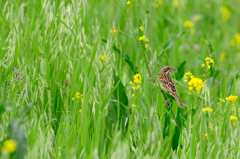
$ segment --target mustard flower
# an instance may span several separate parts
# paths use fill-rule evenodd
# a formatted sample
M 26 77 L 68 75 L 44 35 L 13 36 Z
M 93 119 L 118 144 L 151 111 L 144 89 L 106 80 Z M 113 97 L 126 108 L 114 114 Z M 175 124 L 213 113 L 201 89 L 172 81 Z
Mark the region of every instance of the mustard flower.
M 236 126 L 236 122 L 233 122 L 233 126 Z
M 233 47 L 235 46 L 235 41 L 233 37 L 232 37 L 230 42 L 230 46 Z
M 202 18 L 198 15 L 196 15 L 193 17 L 193 21 L 196 22 L 200 20 Z
M 3 142 L 3 147 L 1 149 L 2 152 L 11 153 L 15 152 L 16 150 L 16 142 L 13 140 L 7 140 Z
M 201 67 L 206 67 L 206 65 L 204 64 L 202 64 Z
M 231 110 L 233 112 L 235 108 L 234 106 Z
M 222 5 L 221 9 L 222 19 L 224 22 L 228 21 L 228 20 L 230 16 L 230 12 L 227 8 L 226 6 Z
M 127 0 L 127 4 L 130 4 L 132 2 L 128 1 Z
M 141 41 L 146 38 L 144 34 L 143 36 L 138 39 Z
M 136 88 L 137 89 L 141 88 L 140 87 L 139 84 Z
M 131 80 L 129 83 L 129 84 L 133 85 L 134 84 Z
M 81 98 L 81 101 L 84 102 L 84 100 L 85 99 Z
M 137 105 L 133 104 L 132 105 L 131 103 L 132 107 L 137 107 Z
M 206 56 L 205 61 L 210 63 L 214 63 L 214 59 L 210 58 L 211 57 L 207 57 Z
M 234 96 L 230 95 L 229 97 L 226 97 L 226 100 L 230 103 L 234 103 L 238 97 L 239 96 Z
M 189 88 L 190 86 L 192 90 L 194 87 L 197 92 L 198 94 L 203 86 L 203 82 L 202 79 L 193 77 L 194 78 L 190 78 L 192 79 L 188 82 Z
M 194 25 L 191 21 L 187 20 L 189 21 L 185 21 L 183 24 L 184 27 L 187 28 L 192 28 Z
M 206 134 L 202 134 L 204 135 L 204 138 L 209 139 L 207 132 Z
M 106 55 L 101 55 L 100 58 L 103 62 L 104 61 L 106 57 Z
M 150 45 L 147 44 L 145 44 L 145 48 L 146 48 Z
M 142 26 L 138 28 L 142 31 L 144 31 L 144 27 Z
M 138 88 L 134 86 L 133 85 L 132 89 L 135 90 Z
M 190 79 L 194 77 L 191 72 L 187 72 L 189 73 L 185 73 L 184 76 L 184 82 L 188 82 Z
M 220 101 L 224 103 L 226 101 L 224 99 L 218 98 Z
M 133 76 L 134 78 L 134 83 L 140 83 L 138 84 L 143 83 L 141 82 L 142 78 L 140 74 L 137 74 Z
M 174 8 L 179 6 L 179 4 L 178 0 L 173 0 L 172 5 Z
M 116 33 L 116 31 L 114 27 L 111 31 L 112 34 Z
M 209 111 L 207 112 L 212 112 L 214 110 L 208 107 L 207 108 L 203 108 L 202 111 L 204 112 Z
M 76 98 L 82 98 L 83 95 L 78 92 L 76 94 Z
M 132 94 L 131 97 L 134 97 L 135 95 L 136 94 Z
M 240 34 L 238 32 L 236 35 L 235 33 L 235 37 L 236 43 L 239 47 L 240 45 Z
M 74 96 L 73 98 L 72 96 L 72 101 L 75 100 Z
M 81 113 L 81 109 L 79 109 L 80 114 Z
M 212 130 L 210 131 L 213 131 L 213 127 L 212 126 L 214 125 L 212 125 L 208 127 Z
M 235 116 L 231 115 L 230 118 L 231 121 L 237 120 L 239 119 Z

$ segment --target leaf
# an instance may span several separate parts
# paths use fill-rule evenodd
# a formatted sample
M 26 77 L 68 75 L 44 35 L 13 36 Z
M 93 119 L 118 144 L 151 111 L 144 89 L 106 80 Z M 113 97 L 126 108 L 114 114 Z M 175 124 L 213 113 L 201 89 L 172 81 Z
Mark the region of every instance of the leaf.
M 123 130 L 125 125 L 124 125 L 127 118 L 128 116 L 129 118 L 129 114 L 127 110 L 128 103 L 128 99 L 126 94 L 125 89 L 119 77 L 117 76 L 116 75 L 114 70 L 113 72 L 114 86 L 117 85 L 118 85 L 116 89 L 114 90 L 113 95 L 114 100 L 109 102 L 108 110 L 109 114 L 109 119 L 116 123 L 119 118 L 119 123 L 121 123 Z M 118 111 L 119 109 L 119 113 Z
M 131 68 L 134 73 L 139 73 L 137 71 L 137 67 L 135 66 L 134 65 L 130 59 L 130 58 L 125 52 L 120 50 L 115 44 L 113 44 L 113 48 L 118 54 L 122 56 L 122 57 L 127 63 Z M 107 43 L 107 40 L 103 39 L 101 40 L 106 43 Z
M 208 50 L 210 54 L 211 56 L 214 51 L 210 42 L 209 41 L 205 41 L 206 44 L 208 48 Z
M 99 35 L 96 42 L 95 42 L 93 51 L 91 59 L 88 67 L 88 72 L 87 70 L 88 74 L 90 74 L 93 64 L 92 65 L 93 62 L 97 51 L 98 45 L 100 34 Z
M 174 36 L 164 44 L 163 48 L 159 54 L 158 57 L 159 57 L 167 50 L 171 48 L 173 41 L 181 36 L 187 32 L 189 31 L 184 31 L 180 33 L 175 35 L 176 36 Z
M 211 91 L 213 87 L 213 77 L 211 77 L 207 79 L 207 85 L 210 89 Z
M 10 123 L 9 128 L 9 138 L 16 141 L 17 145 L 16 146 L 16 150 L 15 155 L 14 153 L 16 159 L 20 159 L 24 158 L 24 155 L 27 149 L 27 144 L 28 146 L 27 140 L 25 136 L 25 131 L 23 126 L 18 124 L 20 123 L 20 118 L 18 118 L 14 120 Z
M 221 68 L 215 71 L 213 77 L 215 79 L 219 73 L 223 70 L 224 70 L 224 66 L 223 68 Z
M 184 76 L 185 71 L 185 67 L 186 61 L 184 61 L 178 66 L 176 75 L 175 76 L 176 80 L 180 81 L 179 80 Z
M 10 112 L 12 109 L 10 103 L 0 103 L 0 116 L 1 118 L 1 114 L 5 112 L 6 111 Z
M 21 110 L 19 114 L 19 118 L 23 117 L 23 116 L 29 112 L 33 107 L 35 104 L 36 103 L 31 103 L 29 104 Z

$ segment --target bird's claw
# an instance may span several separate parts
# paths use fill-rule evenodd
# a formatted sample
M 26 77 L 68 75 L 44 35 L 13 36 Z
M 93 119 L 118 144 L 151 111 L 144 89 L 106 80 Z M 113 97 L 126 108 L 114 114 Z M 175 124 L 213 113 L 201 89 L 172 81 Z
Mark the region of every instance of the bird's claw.
M 165 105 L 166 104 L 171 100 L 169 99 L 165 101 Z

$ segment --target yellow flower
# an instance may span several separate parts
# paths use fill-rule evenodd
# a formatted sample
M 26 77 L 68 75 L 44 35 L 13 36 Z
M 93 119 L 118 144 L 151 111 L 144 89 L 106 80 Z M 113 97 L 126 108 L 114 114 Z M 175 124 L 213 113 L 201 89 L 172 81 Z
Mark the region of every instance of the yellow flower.
M 200 20 L 202 18 L 200 16 L 196 15 L 193 17 L 193 21 L 196 22 Z
M 240 34 L 238 32 L 236 35 L 235 33 L 235 37 L 236 43 L 239 47 L 240 45 Z
M 202 134 L 205 136 L 203 138 L 209 139 L 207 132 L 206 134 Z
M 204 64 L 202 64 L 201 67 L 206 67 L 206 65 Z
M 75 100 L 74 96 L 73 98 L 72 96 L 72 101 Z
M 84 99 L 82 97 L 81 101 L 84 102 Z
M 203 82 L 202 79 L 193 77 L 194 78 L 190 78 L 192 79 L 188 82 L 189 87 L 194 87 L 198 94 L 203 86 Z
M 144 27 L 142 26 L 138 28 L 142 31 L 144 31 Z
M 233 112 L 235 108 L 234 106 L 231 110 Z
M 230 42 L 230 46 L 233 47 L 235 46 L 235 41 L 233 37 L 232 37 Z
M 141 41 L 146 38 L 144 34 L 143 36 L 138 39 Z
M 236 126 L 236 122 L 233 122 L 233 125 Z
M 134 86 L 131 88 L 134 90 L 138 89 Z
M 218 98 L 221 102 L 225 102 L 225 100 L 220 98 Z
M 111 30 L 112 35 L 113 34 L 117 32 L 116 31 L 115 28 Z
M 207 137 L 208 136 L 207 132 L 205 135 L 204 133 L 204 137 Z
M 228 21 L 228 20 L 230 16 L 230 11 L 223 5 L 222 5 L 221 9 L 222 17 L 223 22 L 224 21 Z
M 82 96 L 78 91 L 76 94 L 76 98 L 82 98 L 83 94 Z
M 208 127 L 213 131 L 212 125 L 210 126 Z
M 134 97 L 134 94 L 132 94 L 131 97 Z
M 187 72 L 189 73 L 185 73 L 184 76 L 184 82 L 188 82 L 189 78 L 193 78 L 194 77 L 191 72 Z
M 5 142 L 4 140 L 3 147 L 1 149 L 2 152 L 12 153 L 16 151 L 16 142 L 13 140 L 6 140 Z
M 191 21 L 187 20 L 189 21 L 185 21 L 183 24 L 184 27 L 187 28 L 192 28 L 194 25 Z
M 137 89 L 141 88 L 140 87 L 139 84 L 136 88 Z
M 230 95 L 229 97 L 226 97 L 226 100 L 230 103 L 234 103 L 238 97 L 239 96 L 234 96 Z
M 233 120 L 237 120 L 239 119 L 235 116 L 231 115 L 230 118 L 230 120 L 235 121 Z
M 207 70 L 209 70 L 211 66 L 209 65 L 207 65 Z
M 132 107 L 137 107 L 137 105 L 133 104 L 132 103 Z
M 79 109 L 80 114 L 81 113 L 81 109 Z
M 214 59 L 210 58 L 211 57 L 206 57 L 205 60 L 207 62 L 214 63 Z
M 140 83 L 138 84 L 143 83 L 141 81 L 142 79 L 140 74 L 137 74 L 133 76 L 134 78 L 134 83 Z
M 175 9 L 176 6 L 177 8 L 179 4 L 178 0 L 173 0 L 172 5 Z
M 202 111 L 204 112 L 209 111 L 207 112 L 212 112 L 214 110 L 208 107 L 207 108 L 203 108 Z
M 146 48 L 150 45 L 147 44 L 145 44 L 145 48 Z
M 220 55 L 219 59 L 222 63 L 225 59 L 225 53 L 223 51 Z
M 103 62 L 104 61 L 106 57 L 106 55 L 101 55 L 100 58 Z
M 130 4 L 132 2 L 128 1 L 127 0 L 127 4 Z
M 133 82 L 131 81 L 130 80 L 129 84 L 133 85 Z

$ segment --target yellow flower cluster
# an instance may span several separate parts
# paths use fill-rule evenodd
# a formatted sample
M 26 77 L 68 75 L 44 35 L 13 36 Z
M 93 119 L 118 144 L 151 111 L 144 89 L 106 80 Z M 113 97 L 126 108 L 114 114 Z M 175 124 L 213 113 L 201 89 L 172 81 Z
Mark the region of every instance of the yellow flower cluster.
M 207 112 L 212 112 L 214 110 L 208 107 L 207 108 L 203 108 L 202 111 L 204 112 L 209 111 Z
M 185 73 L 184 76 L 184 82 L 188 82 L 189 88 L 190 91 L 194 89 L 194 87 L 197 92 L 198 94 L 203 86 L 203 82 L 202 79 L 194 77 L 191 73 L 192 72 L 187 72 L 189 73 Z M 191 92 L 188 93 L 191 94 Z
M 132 107 L 137 107 L 137 105 L 136 104 L 132 104 Z
M 231 121 L 237 120 L 239 119 L 235 116 L 231 115 L 230 118 Z
M 204 135 L 204 138 L 209 139 L 207 132 L 206 134 L 202 134 Z
M 234 96 L 230 95 L 229 97 L 226 97 L 226 100 L 230 103 L 234 103 L 238 97 L 239 96 Z
M 140 84 L 142 83 L 142 78 L 140 74 L 137 74 L 133 76 L 134 78 L 134 83 L 131 81 L 129 83 L 130 85 L 134 85 L 135 84 L 133 83 Z M 141 87 L 138 85 L 137 86 L 133 86 L 132 89 L 135 90 L 139 89 Z M 132 98 L 134 95 L 133 93 Z
M 127 3 L 128 4 L 132 3 L 128 0 Z
M 77 92 L 75 96 L 77 99 L 81 99 L 82 102 L 84 102 L 83 95 L 78 92 Z M 72 96 L 72 101 L 75 100 L 74 96 L 73 98 Z
M 208 70 L 211 68 L 211 64 L 215 63 L 214 62 L 214 59 L 210 58 L 211 57 L 207 57 L 205 58 L 206 64 L 207 65 L 203 64 L 202 63 L 201 67 L 207 67 L 207 71 Z
M 143 40 L 144 41 L 148 41 L 149 43 L 149 38 L 145 38 L 147 37 L 144 35 L 138 39 L 141 41 Z
M 144 27 L 142 26 L 138 28 L 143 32 L 144 31 Z
M 232 47 L 235 46 L 235 42 L 236 42 L 236 45 L 239 46 L 240 46 L 240 34 L 238 33 L 236 33 L 232 38 L 230 42 L 230 46 Z
M 103 62 L 104 61 L 106 57 L 106 55 L 101 55 L 100 58 Z
M 114 27 L 111 31 L 112 34 L 116 33 L 116 31 Z
M 222 19 L 224 22 L 228 21 L 228 20 L 230 16 L 230 12 L 226 6 L 222 5 L 221 9 Z
M 195 25 L 190 21 L 188 20 L 184 22 L 183 25 L 185 28 L 191 28 Z
M 1 149 L 2 152 L 11 153 L 12 153 L 16 151 L 16 144 L 14 140 L 6 140 L 5 142 L 4 140 L 3 147 Z
M 198 15 L 196 15 L 193 17 L 193 21 L 196 22 L 200 20 L 202 18 Z

